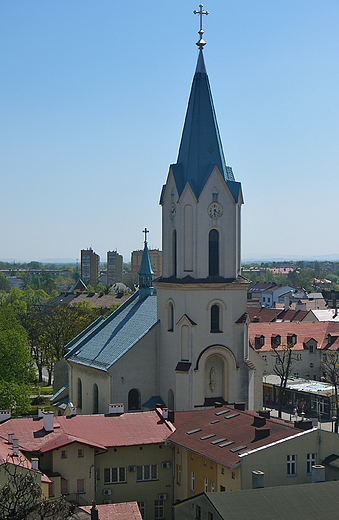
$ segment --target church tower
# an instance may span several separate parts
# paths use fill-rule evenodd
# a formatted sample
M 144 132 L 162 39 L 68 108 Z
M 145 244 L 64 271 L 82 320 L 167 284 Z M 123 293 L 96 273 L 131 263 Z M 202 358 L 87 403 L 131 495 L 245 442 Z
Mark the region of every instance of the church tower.
M 241 276 L 241 208 L 243 197 L 240 183 L 236 182 L 231 167 L 226 164 L 210 87 L 203 56 L 202 17 L 208 11 L 202 11 L 202 4 L 196 14 L 200 14 L 199 52 L 176 163 L 170 166 L 167 180 L 161 192 L 163 269 L 162 277 L 156 281 L 157 291 L 157 315 L 160 320 L 159 377 L 160 394 L 171 409 L 184 410 L 220 402 L 245 402 L 248 408 L 261 407 L 262 383 L 256 375 L 255 366 L 258 356 L 248 345 L 247 293 L 248 281 Z

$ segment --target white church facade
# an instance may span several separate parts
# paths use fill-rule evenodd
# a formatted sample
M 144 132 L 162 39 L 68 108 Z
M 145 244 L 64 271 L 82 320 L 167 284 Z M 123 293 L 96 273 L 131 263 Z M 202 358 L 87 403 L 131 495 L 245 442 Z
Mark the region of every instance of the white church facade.
M 68 345 L 69 351 L 65 357 L 69 375 L 68 400 L 76 406 L 79 413 L 107 413 L 110 402 L 124 404 L 125 411 L 146 410 L 161 404 L 175 410 L 190 410 L 219 403 L 244 402 L 247 409 L 257 409 L 262 407 L 262 383 L 263 361 L 249 345 L 247 306 L 247 290 L 249 282 L 241 276 L 241 208 L 243 197 L 240 183 L 235 181 L 231 167 L 226 165 L 203 54 L 204 41 L 200 40 L 198 60 L 193 80 L 177 161 L 170 166 L 166 182 L 161 193 L 163 270 L 162 277 L 154 281 L 149 259 L 146 232 L 143 259 L 139 273 L 139 290 L 106 319 L 101 317 Z

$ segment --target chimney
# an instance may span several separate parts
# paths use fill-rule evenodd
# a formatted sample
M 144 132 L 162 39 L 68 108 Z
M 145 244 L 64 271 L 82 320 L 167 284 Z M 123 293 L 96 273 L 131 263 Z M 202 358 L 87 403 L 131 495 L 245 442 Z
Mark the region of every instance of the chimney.
M 99 520 L 99 512 L 97 508 L 96 507 L 96 502 L 94 501 L 92 501 L 91 514 L 91 520 Z
M 234 405 L 234 409 L 238 410 L 245 411 L 245 402 L 235 402 Z
M 289 302 L 289 296 L 288 295 L 284 297 L 284 311 L 290 310 L 289 309 L 290 300 Z
M 116 414 L 123 414 L 124 412 L 124 404 L 109 404 L 109 408 L 108 413 L 109 415 Z
M 168 419 L 168 415 L 169 413 L 168 408 L 163 408 L 163 419 L 166 420 Z
M 268 428 L 261 428 L 259 429 L 255 428 L 255 439 L 253 440 L 257 441 L 261 440 L 269 436 L 270 434 L 270 429 Z
M 50 432 L 54 431 L 54 415 L 52 411 L 48 412 L 43 412 L 44 426 L 44 428 L 46 432 Z
M 76 416 L 77 412 L 76 414 L 76 406 L 70 406 L 70 415 L 72 416 Z
M 42 418 L 43 417 L 44 409 L 45 408 L 39 407 L 38 408 L 38 418 Z
M 39 459 L 37 458 L 32 458 L 31 460 L 31 464 L 32 470 L 38 471 L 39 467 L 38 469 L 38 465 Z
M 271 418 L 270 417 L 270 410 L 259 410 L 258 413 L 260 417 L 265 417 L 267 419 Z
M 261 471 L 257 470 L 253 471 L 252 472 L 252 489 L 264 488 L 264 481 L 265 473 Z
M 11 415 L 11 411 L 9 410 L 0 410 L 0 423 L 1 423 L 9 419 L 10 419 Z
M 16 438 L 13 438 L 13 456 L 18 456 L 19 454 L 19 447 L 18 443 L 20 441 Z
M 261 416 L 257 415 L 259 416 L 254 416 L 253 426 L 260 428 L 261 427 L 266 425 L 266 417 Z
M 323 482 L 325 481 L 325 466 L 321 465 L 313 465 L 311 469 L 312 473 L 311 480 L 312 483 Z
M 311 420 L 303 420 L 301 421 L 294 421 L 294 426 L 297 428 L 304 430 L 309 430 L 313 428 L 313 421 Z
M 8 444 L 13 444 L 14 433 L 8 433 Z

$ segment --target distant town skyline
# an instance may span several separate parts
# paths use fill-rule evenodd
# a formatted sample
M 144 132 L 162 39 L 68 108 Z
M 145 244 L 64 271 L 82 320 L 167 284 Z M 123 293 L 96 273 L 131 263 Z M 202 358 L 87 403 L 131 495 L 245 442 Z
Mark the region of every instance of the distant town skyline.
M 176 161 L 189 91 L 196 63 L 199 20 L 192 12 L 200 6 L 196 1 L 164 3 L 150 0 L 141 7 L 136 4 L 85 0 L 79 3 L 36 0 L 32 3 L 6 1 L 2 5 L 2 29 L 1 135 L 3 152 L 0 161 L 2 177 L 1 194 L 0 259 L 8 260 L 80 259 L 80 250 L 91 246 L 104 262 L 107 250 L 116 250 L 129 262 L 131 250 L 143 248 L 143 227 L 149 228 L 149 248 L 161 248 L 161 213 L 158 199 L 170 165 Z M 335 226 L 336 215 L 335 198 L 339 188 L 338 164 L 339 120 L 338 88 L 339 80 L 338 43 L 339 4 L 333 0 L 270 2 L 206 0 L 203 7 L 211 13 L 204 19 L 205 58 L 226 159 L 243 188 L 242 259 L 339 259 L 339 236 Z

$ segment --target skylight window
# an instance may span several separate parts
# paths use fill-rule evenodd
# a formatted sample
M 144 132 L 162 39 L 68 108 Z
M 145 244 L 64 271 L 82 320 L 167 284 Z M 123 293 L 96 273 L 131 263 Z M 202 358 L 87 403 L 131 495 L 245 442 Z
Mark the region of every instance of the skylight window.
M 200 437 L 200 440 L 205 440 L 209 438 L 215 437 L 217 435 L 214 433 L 213 433 Z
M 243 445 L 236 447 L 230 450 L 233 453 L 241 450 L 246 448 L 248 446 L 244 445 Z
M 222 448 L 230 445 L 235 443 L 235 441 L 229 441 L 219 444 L 219 447 Z
M 191 430 L 185 433 L 188 435 L 190 435 L 196 433 L 200 431 L 202 431 L 202 430 L 201 428 L 198 428 Z
M 211 444 L 214 445 L 227 440 L 226 438 L 219 438 L 219 439 L 211 441 Z
M 238 413 L 233 413 L 233 414 L 226 416 L 225 415 L 225 419 L 229 419 L 237 416 L 241 414 Z
M 225 409 L 224 409 L 220 411 L 215 413 L 216 416 L 218 416 L 229 412 L 231 410 Z
M 219 420 L 214 420 L 213 422 L 212 420 L 210 424 L 215 424 L 219 422 Z

